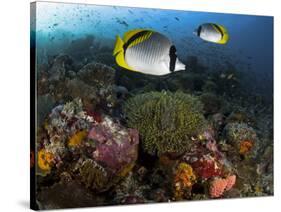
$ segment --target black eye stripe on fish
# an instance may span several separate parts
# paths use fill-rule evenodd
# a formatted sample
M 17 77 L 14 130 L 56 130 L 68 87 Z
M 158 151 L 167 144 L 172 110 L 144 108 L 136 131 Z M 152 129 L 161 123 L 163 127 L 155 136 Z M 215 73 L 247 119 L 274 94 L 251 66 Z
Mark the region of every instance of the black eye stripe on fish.
M 177 57 L 176 53 L 176 49 L 174 45 L 172 45 L 169 52 L 170 60 L 169 66 L 170 72 L 174 72 L 175 68 L 176 61 Z
M 200 36 L 202 28 L 202 27 L 201 25 L 198 29 L 197 34 L 199 36 Z

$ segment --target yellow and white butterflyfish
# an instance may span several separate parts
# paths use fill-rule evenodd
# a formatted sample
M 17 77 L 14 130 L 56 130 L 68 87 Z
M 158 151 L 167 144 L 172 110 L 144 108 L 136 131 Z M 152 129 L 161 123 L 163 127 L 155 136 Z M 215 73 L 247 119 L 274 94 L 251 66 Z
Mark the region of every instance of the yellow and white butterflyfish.
M 227 30 L 224 26 L 218 24 L 212 23 L 205 23 L 197 27 L 199 28 L 195 30 L 194 34 L 206 41 L 215 43 L 220 44 L 226 44 L 229 40 L 229 34 Z
M 130 70 L 152 75 L 163 75 L 168 74 L 172 72 L 181 70 L 185 70 L 185 65 L 177 58 L 176 49 L 170 40 L 165 36 L 158 32 L 148 29 L 136 29 L 128 31 L 124 34 L 123 39 L 117 35 L 114 51 L 113 49 L 113 56 L 115 56 L 116 62 L 119 66 Z

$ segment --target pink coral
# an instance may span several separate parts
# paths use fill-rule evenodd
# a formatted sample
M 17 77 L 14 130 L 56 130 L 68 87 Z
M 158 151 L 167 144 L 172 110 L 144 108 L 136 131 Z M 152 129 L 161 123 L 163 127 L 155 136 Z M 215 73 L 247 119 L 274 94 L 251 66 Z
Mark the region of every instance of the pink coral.
M 227 181 L 225 179 L 219 178 L 215 178 L 211 183 L 210 189 L 209 192 L 211 197 L 213 198 L 217 198 L 222 196 L 224 192 L 227 185 Z
M 209 193 L 212 198 L 216 198 L 221 197 L 224 193 L 224 192 L 229 190 L 235 185 L 236 179 L 236 175 L 232 175 L 225 178 L 226 179 L 220 178 L 215 178 L 211 183 Z
M 227 183 L 227 185 L 225 189 L 226 191 L 230 190 L 235 184 L 236 182 L 236 175 L 230 175 L 232 176 L 228 176 L 226 179 Z
M 118 123 L 113 122 L 112 118 L 105 117 L 101 123 L 95 123 L 89 133 L 87 138 L 94 140 L 96 148 L 92 155 L 95 160 L 105 165 L 113 171 L 113 172 L 118 173 L 122 172 L 126 167 L 130 167 L 136 161 L 137 157 L 138 150 L 139 136 L 138 131 L 134 129 L 128 129 L 124 127 Z

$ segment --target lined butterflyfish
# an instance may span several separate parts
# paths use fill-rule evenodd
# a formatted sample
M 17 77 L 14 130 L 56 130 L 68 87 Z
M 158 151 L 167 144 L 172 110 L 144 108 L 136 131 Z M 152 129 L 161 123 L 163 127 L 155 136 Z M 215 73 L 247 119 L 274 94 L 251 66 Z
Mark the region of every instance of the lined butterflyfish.
M 229 39 L 229 35 L 226 28 L 224 26 L 213 23 L 207 23 L 200 25 L 194 32 L 195 36 L 196 35 L 202 39 L 209 42 L 213 42 L 219 44 L 225 44 L 227 43 Z
M 136 29 L 128 31 L 124 34 L 123 39 L 117 36 L 114 50 L 113 51 L 113 56 L 115 56 L 116 62 L 118 65 L 129 70 L 134 71 L 141 72 L 146 74 L 157 75 L 164 75 L 173 72 L 181 70 L 185 70 L 185 65 L 181 62 L 179 60 L 176 53 L 176 48 L 169 39 L 165 36 L 155 31 L 144 29 Z

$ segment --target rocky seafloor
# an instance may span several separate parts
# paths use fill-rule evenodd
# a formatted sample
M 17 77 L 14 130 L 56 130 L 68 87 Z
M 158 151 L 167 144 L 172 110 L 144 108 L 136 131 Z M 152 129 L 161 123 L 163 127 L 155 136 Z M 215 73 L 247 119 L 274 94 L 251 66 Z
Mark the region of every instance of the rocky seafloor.
M 73 45 L 68 52 L 51 57 L 44 63 L 37 65 L 37 132 L 35 156 L 32 160 L 31 167 L 36 167 L 36 202 L 39 209 L 45 209 L 162 202 L 215 199 L 266 196 L 273 195 L 273 113 L 272 102 L 267 102 L 263 96 L 249 93 L 241 86 L 242 74 L 232 66 L 214 71 L 200 64 L 195 56 L 185 59 L 189 70 L 174 73 L 160 78 L 127 71 L 116 66 L 109 49 L 100 47 L 99 54 L 92 55 L 88 52 L 76 52 Z

